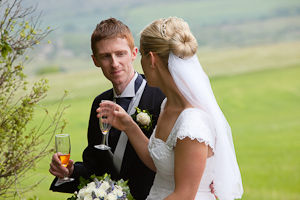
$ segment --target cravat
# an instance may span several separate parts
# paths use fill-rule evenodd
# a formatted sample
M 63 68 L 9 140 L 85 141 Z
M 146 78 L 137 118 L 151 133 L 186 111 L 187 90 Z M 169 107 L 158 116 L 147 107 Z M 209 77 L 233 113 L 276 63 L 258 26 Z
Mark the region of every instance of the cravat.
M 133 97 L 119 97 L 121 98 L 116 98 L 116 103 L 119 105 L 127 112 L 130 102 L 132 98 Z

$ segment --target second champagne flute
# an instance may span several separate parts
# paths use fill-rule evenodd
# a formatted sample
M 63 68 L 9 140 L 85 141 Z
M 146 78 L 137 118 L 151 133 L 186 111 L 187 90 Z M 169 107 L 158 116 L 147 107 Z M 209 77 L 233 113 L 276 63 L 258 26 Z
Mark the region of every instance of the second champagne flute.
M 56 151 L 58 155 L 60 160 L 61 160 L 61 164 L 65 167 L 67 167 L 69 163 L 70 153 L 71 149 L 70 138 L 69 134 L 59 134 L 55 136 L 55 141 Z M 65 175 L 64 178 L 59 178 L 58 181 L 61 182 L 69 182 L 75 180 L 72 178 L 70 178 Z
M 113 112 L 115 109 L 115 104 L 117 104 L 113 101 L 107 100 L 102 100 L 101 103 L 102 112 L 100 112 L 100 116 L 99 121 L 100 129 L 103 135 L 102 136 L 102 143 L 98 145 L 95 145 L 94 147 L 101 150 L 108 150 L 111 148 L 105 144 L 106 142 L 106 137 L 111 128 L 111 127 L 113 120 Z

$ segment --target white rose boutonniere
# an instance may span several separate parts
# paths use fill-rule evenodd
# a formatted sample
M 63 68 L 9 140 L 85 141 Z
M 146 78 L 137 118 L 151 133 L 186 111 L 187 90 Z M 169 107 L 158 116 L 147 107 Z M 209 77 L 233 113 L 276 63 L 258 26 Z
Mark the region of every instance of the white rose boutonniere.
M 150 120 L 151 120 L 149 115 L 147 113 L 141 112 L 137 114 L 136 118 L 137 122 L 138 122 L 142 125 L 145 126 L 143 125 L 149 126 L 150 122 Z
M 135 107 L 137 111 L 137 113 L 130 116 L 137 122 L 137 124 L 141 127 L 139 128 L 144 129 L 148 131 L 152 128 L 152 116 L 149 112 L 148 110 L 141 110 L 140 108 L 136 107 Z

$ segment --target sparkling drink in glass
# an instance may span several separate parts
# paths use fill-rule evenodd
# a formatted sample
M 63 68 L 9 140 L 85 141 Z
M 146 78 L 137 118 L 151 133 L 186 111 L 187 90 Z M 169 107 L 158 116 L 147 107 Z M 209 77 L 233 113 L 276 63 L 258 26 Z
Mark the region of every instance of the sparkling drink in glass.
M 101 150 L 109 150 L 110 148 L 110 147 L 106 145 L 106 137 L 111 128 L 111 127 L 113 120 L 113 112 L 115 109 L 115 104 L 117 104 L 113 101 L 107 100 L 103 100 L 102 99 L 101 104 L 102 111 L 99 113 L 100 115 L 99 121 L 100 129 L 103 135 L 102 136 L 102 143 L 98 145 L 95 145 L 94 147 Z
M 67 167 L 69 163 L 70 154 L 71 148 L 70 138 L 69 134 L 59 134 L 55 136 L 55 139 L 56 151 L 60 160 L 61 160 L 61 165 L 64 165 L 62 166 Z M 70 178 L 65 175 L 64 178 L 60 178 L 59 177 L 58 182 L 69 182 L 75 180 L 72 178 Z

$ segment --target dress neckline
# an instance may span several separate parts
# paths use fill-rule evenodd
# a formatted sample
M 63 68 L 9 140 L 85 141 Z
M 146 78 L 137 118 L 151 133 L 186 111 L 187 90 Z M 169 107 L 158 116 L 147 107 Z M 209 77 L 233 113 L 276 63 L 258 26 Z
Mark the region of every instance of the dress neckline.
M 158 140 L 164 143 L 165 144 L 167 144 L 168 140 L 169 140 L 170 136 L 177 124 L 182 115 L 182 113 L 183 113 L 187 110 L 194 109 L 198 109 L 196 108 L 192 107 L 194 108 L 187 108 L 182 111 L 177 118 L 174 125 L 171 130 L 168 136 L 166 141 L 164 141 L 161 139 L 157 137 L 156 136 L 156 129 L 157 125 L 155 128 L 153 132 L 154 132 L 153 136 L 155 140 Z

